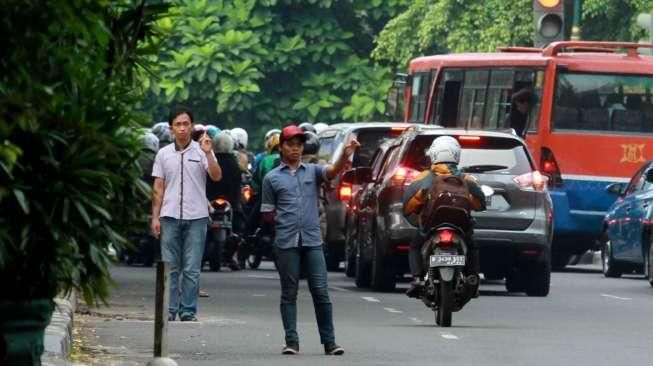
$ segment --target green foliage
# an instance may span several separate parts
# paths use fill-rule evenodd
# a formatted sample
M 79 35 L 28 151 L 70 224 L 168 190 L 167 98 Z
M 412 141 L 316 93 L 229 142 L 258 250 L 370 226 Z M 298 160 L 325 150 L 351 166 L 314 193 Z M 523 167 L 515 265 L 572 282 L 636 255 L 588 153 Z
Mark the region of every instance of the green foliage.
M 374 39 L 387 20 L 407 7 L 409 0 L 356 0 L 352 1 L 294 0 L 240 1 L 178 0 L 173 2 L 169 16 L 157 23 L 164 34 L 158 41 L 163 51 L 151 61 L 161 64 L 152 75 L 145 75 L 144 83 L 152 91 L 145 108 L 159 119 L 164 117 L 170 102 L 181 101 L 192 106 L 198 121 L 217 123 L 220 127 L 229 128 L 238 125 L 257 135 L 267 128 L 277 127 L 288 122 L 315 121 L 335 122 L 343 119 L 360 120 L 380 118 L 384 108 L 377 103 L 384 100 L 391 75 L 388 68 L 368 62 Z
M 140 66 L 147 65 L 144 58 L 152 49 L 145 43 L 152 33 L 151 24 L 168 6 L 121 3 L 111 6 L 104 2 L 51 0 L 43 1 L 12 1 L 3 6 L 0 24 L 0 32 L 11 37 L 3 37 L 0 63 L 0 212 L 0 274 L 4 280 L 0 286 L 0 299 L 19 300 L 53 297 L 61 291 L 80 290 L 88 304 L 106 298 L 110 282 L 108 246 L 124 241 L 120 233 L 140 212 L 141 202 L 147 198 L 148 188 L 140 179 L 142 172 L 136 162 L 141 149 L 134 127 L 139 120 L 132 110 L 139 99 L 136 74 Z
M 439 0 L 435 1 L 417 0 L 404 12 L 390 21 L 379 35 L 373 56 L 376 60 L 388 62 L 400 69 L 405 69 L 410 59 L 422 55 L 452 52 L 493 51 L 499 46 L 526 46 L 532 44 L 532 1 L 528 0 L 511 1 L 495 0 L 488 0 L 481 2 L 473 0 Z
M 410 59 L 423 55 L 454 52 L 490 52 L 501 46 L 531 46 L 534 29 L 532 0 L 507 1 L 503 0 L 416 0 L 403 12 L 388 22 L 380 34 L 372 55 L 375 60 L 388 63 L 398 70 L 405 70 Z M 637 13 L 653 11 L 653 0 L 583 0 L 582 19 L 583 39 L 593 40 L 636 41 L 644 35 L 643 31 L 635 25 Z M 567 23 L 573 20 L 572 14 L 566 14 Z

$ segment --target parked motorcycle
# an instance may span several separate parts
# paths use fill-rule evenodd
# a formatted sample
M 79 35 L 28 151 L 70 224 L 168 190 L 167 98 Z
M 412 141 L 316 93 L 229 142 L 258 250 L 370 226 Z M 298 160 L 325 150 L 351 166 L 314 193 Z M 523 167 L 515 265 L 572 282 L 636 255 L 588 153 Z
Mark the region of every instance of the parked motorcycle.
M 464 269 L 470 258 L 469 240 L 471 239 L 467 233 L 471 232 L 473 224 L 472 218 L 469 212 L 460 208 L 447 206 L 443 206 L 438 208 L 432 216 L 435 224 L 429 232 L 421 251 L 426 274 L 424 291 L 421 297 L 426 306 L 434 310 L 436 324 L 445 327 L 451 326 L 453 313 L 461 310 L 465 304 L 475 296 L 478 290 L 479 280 L 477 273 L 465 276 Z M 489 186 L 481 186 L 486 197 L 490 197 L 494 191 Z

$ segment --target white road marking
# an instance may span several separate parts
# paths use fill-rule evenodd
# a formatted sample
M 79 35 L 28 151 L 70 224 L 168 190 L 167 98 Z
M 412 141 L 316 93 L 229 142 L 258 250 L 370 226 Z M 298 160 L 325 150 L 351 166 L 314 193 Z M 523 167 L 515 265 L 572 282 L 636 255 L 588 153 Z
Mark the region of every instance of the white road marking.
M 264 294 L 252 294 L 253 297 L 265 297 L 268 295 Z
M 383 309 L 391 313 L 402 313 L 404 312 L 393 308 L 385 308 Z
M 457 336 L 452 334 L 446 333 L 441 333 L 441 337 L 450 340 L 457 340 L 460 338 Z
M 418 318 L 414 317 L 410 317 L 412 318 L 408 318 L 415 323 L 423 323 L 423 321 L 422 321 Z
M 632 298 L 619 297 L 617 296 L 606 294 L 601 294 L 601 296 L 614 299 L 623 300 L 632 300 Z
M 336 291 L 345 292 L 351 292 L 351 290 L 345 288 L 334 286 L 329 286 L 329 288 Z
M 380 300 L 373 297 L 361 297 L 363 300 L 371 302 L 380 302 Z
M 274 276 L 268 275 L 247 275 L 248 278 L 263 279 L 277 279 L 279 278 Z

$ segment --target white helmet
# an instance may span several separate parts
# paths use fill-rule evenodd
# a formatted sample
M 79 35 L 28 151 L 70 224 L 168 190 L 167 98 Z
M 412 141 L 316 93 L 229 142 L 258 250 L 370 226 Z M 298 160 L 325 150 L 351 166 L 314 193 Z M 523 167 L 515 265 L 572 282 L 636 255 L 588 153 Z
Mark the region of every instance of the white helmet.
M 214 136 L 212 140 L 214 149 L 216 153 L 229 153 L 233 151 L 233 147 L 234 143 L 230 134 L 223 131 Z
M 277 129 L 271 129 L 265 134 L 264 141 L 266 141 L 271 137 L 276 134 L 280 134 L 281 132 L 281 130 Z
M 328 125 L 324 123 L 318 123 L 314 124 L 314 126 L 315 129 L 317 134 L 318 134 L 324 130 L 328 128 Z
M 146 132 L 141 136 L 141 140 L 144 146 L 144 149 L 146 149 L 156 154 L 159 149 L 159 139 L 154 133 L 150 132 Z
M 248 140 L 248 136 L 247 132 L 243 129 L 239 127 L 235 127 L 237 128 L 231 129 L 230 133 L 236 145 L 240 145 L 239 147 L 243 149 L 247 149 Z
M 460 153 L 461 147 L 458 141 L 454 138 L 450 136 L 440 136 L 433 141 L 427 152 L 432 164 L 445 163 L 453 163 L 458 164 L 460 160 Z

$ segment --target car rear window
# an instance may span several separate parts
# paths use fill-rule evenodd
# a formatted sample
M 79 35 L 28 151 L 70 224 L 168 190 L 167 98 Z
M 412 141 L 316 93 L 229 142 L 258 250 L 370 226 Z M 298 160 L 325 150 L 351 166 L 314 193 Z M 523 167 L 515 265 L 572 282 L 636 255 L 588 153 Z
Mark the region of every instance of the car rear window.
M 335 149 L 335 135 L 328 136 L 319 138 L 320 144 L 317 156 L 319 160 L 329 161 Z
M 354 154 L 352 163 L 353 167 L 366 166 L 370 166 L 375 152 L 380 145 L 387 141 L 396 138 L 405 130 L 401 128 L 375 128 L 373 129 L 361 129 L 356 132 L 356 137 L 361 145 Z
M 480 136 L 479 140 L 461 140 L 459 136 L 452 136 L 458 138 L 462 148 L 459 167 L 470 173 L 512 174 L 519 175 L 531 172 L 533 168 L 525 146 L 520 141 L 510 138 Z M 427 151 L 433 140 L 440 135 L 424 135 L 415 137 L 402 160 L 402 165 L 420 171 L 426 169 L 430 166 L 430 160 L 427 155 Z

